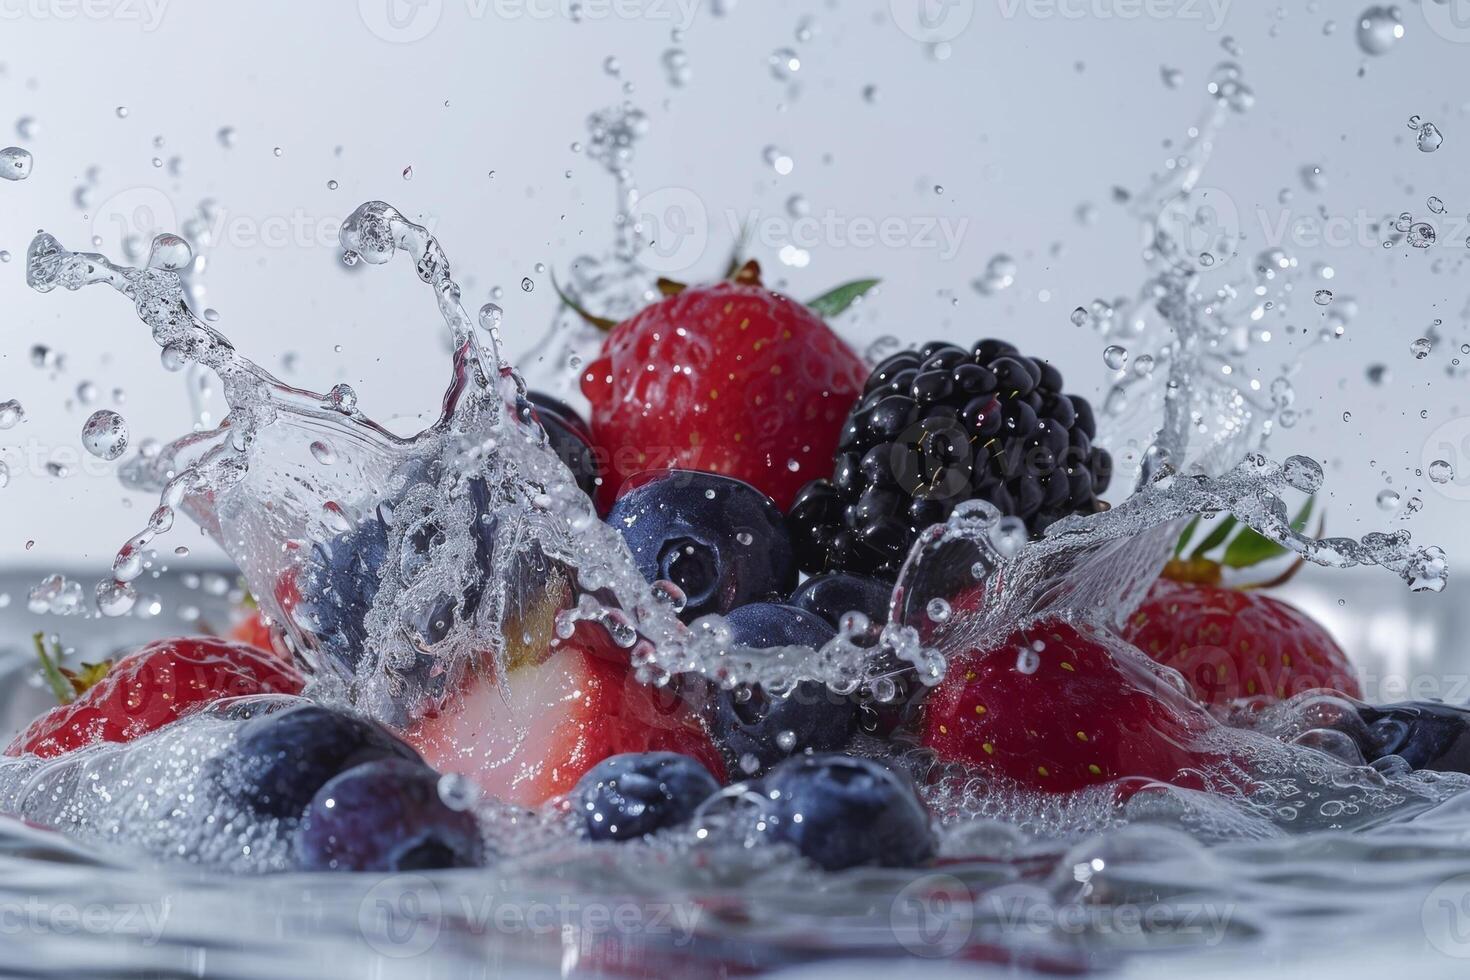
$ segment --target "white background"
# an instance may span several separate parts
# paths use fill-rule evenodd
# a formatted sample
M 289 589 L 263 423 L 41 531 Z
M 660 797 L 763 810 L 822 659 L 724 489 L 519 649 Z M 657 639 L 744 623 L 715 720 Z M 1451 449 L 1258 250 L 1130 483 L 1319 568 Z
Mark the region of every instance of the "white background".
M 475 307 L 502 284 L 511 351 L 527 349 L 550 322 L 556 299 L 537 262 L 557 270 L 608 245 L 612 182 L 572 144 L 584 140 L 588 112 L 619 100 L 625 79 L 652 122 L 634 169 L 645 192 L 672 187 L 698 196 L 714 232 L 685 278 L 717 275 L 731 247 L 728 214 L 780 216 L 790 195 L 805 194 L 815 215 L 964 228 L 954 255 L 923 241 L 861 247 L 835 239 L 813 249 L 809 267 L 783 270 L 771 250 L 756 248 L 772 279 L 804 298 L 861 274 L 884 277 L 882 295 L 840 326 L 859 348 L 880 334 L 967 339 L 997 333 L 1057 362 L 1074 390 L 1097 397 L 1106 387 L 1101 338 L 1068 322 L 1074 306 L 1133 292 L 1142 280 L 1138 230 L 1112 198 L 1112 187 L 1141 188 L 1200 115 L 1207 76 L 1232 38 L 1257 105 L 1228 129 L 1206 182 L 1232 200 L 1251 239 L 1233 261 L 1251 262 L 1272 226 L 1319 209 L 1363 229 L 1352 243 L 1297 251 L 1302 263 L 1331 263 L 1336 293 L 1356 297 L 1362 310 L 1341 342 L 1313 351 L 1298 386 L 1311 415 L 1274 445 L 1328 461 L 1330 530 L 1339 534 L 1402 526 L 1459 554 L 1470 494 L 1470 398 L 1445 369 L 1466 337 L 1470 34 L 1445 27 L 1447 8 L 1403 6 L 1405 37 L 1384 57 L 1366 58 L 1354 40 L 1357 4 L 1235 1 L 1223 13 L 1203 0 L 931 0 L 952 40 L 945 59 L 903 30 L 918 2 L 787 0 L 744 0 L 719 17 L 705 0 L 687 20 L 675 0 L 586 0 L 580 24 L 551 0 L 462 0 L 209 3 L 195 0 L 0 0 L 0 142 L 20 142 L 36 154 L 32 178 L 0 186 L 0 245 L 15 257 L 0 268 L 0 397 L 22 400 L 28 421 L 0 437 L 14 477 L 0 495 L 0 560 L 101 570 L 152 504 L 120 490 L 109 467 L 89 462 L 62 480 L 43 473 L 47 458 L 77 459 L 84 409 L 67 405 L 80 381 L 125 388 L 133 438 L 174 436 L 189 424 L 182 379 L 160 369 L 156 348 L 123 299 L 99 289 L 41 297 L 24 287 L 23 250 L 40 226 L 79 249 L 98 233 L 108 254 L 120 254 L 119 219 L 145 205 L 186 218 L 202 198 L 215 199 L 227 235 L 208 251 L 207 301 L 242 351 L 276 369 L 287 350 L 300 355 L 293 381 L 318 389 L 350 380 L 369 415 L 392 417 L 436 410 L 445 372 L 441 322 L 407 267 L 343 272 L 330 226 L 363 200 L 379 197 L 434 224 Z M 1430 194 L 1447 203 L 1438 247 L 1381 249 L 1367 224 L 1406 210 L 1423 217 Z M 1008 292 L 983 298 L 970 285 L 997 251 L 1015 256 L 1020 274 Z M 692 76 L 684 88 L 669 87 L 661 59 L 680 26 Z M 1379 511 L 1374 499 L 1390 483 L 1425 506 L 1411 521 Z M 1412 472 L 1439 455 L 1462 465 L 1448 494 Z M 798 93 L 772 77 L 768 57 L 783 46 L 799 52 Z M 1437 154 L 1419 153 L 1406 118 L 1434 119 L 1446 136 Z M 31 345 L 50 343 L 68 360 L 59 376 L 29 366 Z M 1408 346 L 1438 316 L 1445 342 L 1419 362 Z M 762 157 L 767 144 L 791 154 L 794 170 L 779 177 Z M 1323 167 L 1326 190 L 1308 192 L 1298 173 L 1306 164 Z M 1375 388 L 1363 376 L 1371 362 L 1387 364 L 1393 380 Z M 1316 323 L 1323 311 L 1299 301 L 1290 322 Z M 405 17 L 402 31 L 383 27 L 390 3 Z M 1084 228 L 1074 212 L 1089 201 L 1100 217 Z M 29 115 L 38 128 L 23 140 L 12 126 Z M 1163 66 L 1183 71 L 1177 89 L 1160 79 Z M 207 555 L 191 528 L 173 536 Z M 216 138 L 224 125 L 238 132 L 232 149 Z M 603 70 L 608 55 L 622 63 L 621 79 Z M 92 185 L 87 209 L 74 200 L 81 184 Z M 798 24 L 809 18 L 813 37 L 797 41 Z

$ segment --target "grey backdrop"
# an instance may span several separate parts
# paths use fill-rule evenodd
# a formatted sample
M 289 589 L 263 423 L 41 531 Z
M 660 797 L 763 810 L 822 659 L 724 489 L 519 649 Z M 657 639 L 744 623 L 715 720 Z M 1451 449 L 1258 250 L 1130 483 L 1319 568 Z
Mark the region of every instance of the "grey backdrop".
M 205 301 L 240 348 L 272 367 L 297 354 L 292 380 L 318 388 L 350 380 L 370 415 L 399 418 L 436 410 L 445 372 L 442 327 L 407 268 L 342 271 L 333 225 L 363 199 L 383 198 L 435 225 L 476 305 L 500 284 L 511 350 L 526 350 L 550 322 L 556 302 L 546 273 L 608 244 L 613 184 L 579 151 L 589 112 L 630 94 L 651 119 L 635 168 L 642 187 L 703 208 L 710 234 L 670 260 L 686 278 L 717 274 L 740 219 L 769 228 L 755 248 L 772 275 L 801 297 L 860 274 L 882 275 L 883 293 L 841 326 L 859 346 L 885 333 L 913 340 L 1001 333 L 1055 360 L 1077 390 L 1099 396 L 1106 380 L 1101 338 L 1068 322 L 1073 307 L 1133 291 L 1142 280 L 1138 228 L 1112 198 L 1113 187 L 1141 188 L 1197 119 L 1212 66 L 1237 59 L 1257 104 L 1227 130 L 1206 183 L 1229 197 L 1249 238 L 1234 262 L 1249 262 L 1284 221 L 1327 215 L 1332 241 L 1294 250 L 1303 264 L 1330 263 L 1335 293 L 1356 298 L 1360 311 L 1342 341 L 1313 350 L 1299 384 L 1310 416 L 1276 443 L 1329 461 L 1330 525 L 1337 534 L 1401 525 L 1457 554 L 1470 504 L 1470 399 L 1447 371 L 1465 338 L 1469 136 L 1470 0 L 1402 6 L 1403 37 L 1384 56 L 1367 57 L 1355 41 L 1359 5 L 1233 0 L 746 0 L 737 4 L 662 0 L 395 0 L 223 3 L 179 0 L 0 0 L 0 140 L 30 147 L 36 162 L 29 181 L 0 184 L 0 305 L 0 398 L 20 398 L 28 420 L 0 437 L 13 478 L 0 493 L 0 553 L 8 564 L 103 564 L 152 504 L 117 487 L 112 466 L 82 457 L 77 385 L 122 386 L 134 439 L 174 436 L 189 423 L 184 380 L 160 369 L 157 350 L 124 302 L 99 290 L 43 298 L 24 288 L 23 249 L 38 226 L 81 248 L 96 234 L 110 255 L 142 224 L 179 225 L 207 198 L 215 202 Z M 1382 249 L 1375 222 L 1405 210 L 1424 217 L 1431 194 L 1446 202 L 1436 247 Z M 1015 284 L 991 297 L 971 288 L 995 253 L 1015 257 Z M 1425 503 L 1413 518 L 1382 513 L 1374 499 L 1389 484 Z M 1416 113 L 1440 126 L 1443 148 L 1422 154 L 1405 120 Z M 1460 465 L 1456 483 L 1440 488 L 1413 472 L 1438 456 Z M 816 228 L 805 266 L 783 266 L 778 246 Z M 800 61 L 789 82 L 773 77 L 772 54 L 789 47 Z M 1416 361 L 1408 345 L 1443 318 L 1434 353 Z M 36 342 L 65 354 L 61 372 L 31 366 Z M 669 85 L 671 47 L 687 52 L 688 84 Z M 791 221 L 786 202 L 803 194 L 816 224 Z M 1387 364 L 1391 380 L 1376 387 L 1364 377 L 1369 363 Z M 791 158 L 789 174 L 768 163 L 767 146 Z M 191 528 L 171 540 L 209 554 Z M 1310 190 L 1300 172 L 1319 166 L 1325 179 Z M 69 477 L 48 475 L 46 462 L 70 463 Z

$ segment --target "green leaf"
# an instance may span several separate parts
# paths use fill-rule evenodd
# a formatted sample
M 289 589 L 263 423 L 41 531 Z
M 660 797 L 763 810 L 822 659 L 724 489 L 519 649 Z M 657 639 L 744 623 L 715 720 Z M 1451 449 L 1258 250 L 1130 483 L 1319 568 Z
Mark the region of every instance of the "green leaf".
M 32 635 L 36 652 L 41 664 L 42 674 L 57 700 L 59 704 L 70 704 L 77 695 L 71 684 L 58 667 L 62 652 L 59 642 L 53 645 L 55 656 L 48 654 L 44 634 L 39 631 Z
M 1197 514 L 1183 530 L 1177 543 L 1174 552 L 1174 557 L 1178 558 L 1183 555 L 1186 548 L 1196 532 L 1201 521 L 1201 517 Z
M 1228 544 L 1221 563 L 1229 568 L 1240 569 L 1247 568 L 1284 555 L 1288 553 L 1287 549 L 1246 527 Z
M 604 332 L 610 331 L 617 325 L 617 321 L 592 314 L 566 293 L 560 286 L 553 273 L 551 279 L 554 291 L 564 305 L 571 309 L 586 323 Z
M 1238 525 L 1237 519 L 1233 516 L 1229 516 L 1215 526 L 1207 537 L 1192 551 L 1191 558 L 1197 559 L 1205 557 L 1209 552 L 1225 542 Z
M 1305 531 L 1315 506 L 1315 496 L 1309 496 L 1295 518 L 1291 521 L 1291 526 L 1293 530 L 1299 533 Z
M 805 304 L 823 318 L 831 318 L 839 315 L 845 311 L 856 301 L 879 283 L 879 279 L 863 279 L 841 285 Z
M 1236 570 L 1246 568 L 1290 554 L 1288 549 L 1264 537 L 1247 526 L 1228 544 L 1221 563 Z M 1308 524 L 1314 505 L 1314 499 L 1310 496 L 1291 523 L 1292 529 L 1300 533 Z

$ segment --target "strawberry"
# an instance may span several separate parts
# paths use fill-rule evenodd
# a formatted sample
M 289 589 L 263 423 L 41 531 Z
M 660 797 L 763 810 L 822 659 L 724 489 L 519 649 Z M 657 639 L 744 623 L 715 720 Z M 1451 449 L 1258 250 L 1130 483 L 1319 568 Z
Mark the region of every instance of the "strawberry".
M 6 756 L 29 754 L 50 758 L 95 742 L 126 742 L 171 723 L 183 715 L 222 698 L 265 693 L 299 694 L 305 681 L 299 672 L 276 656 L 247 645 L 209 637 L 188 637 L 156 641 L 127 655 L 107 669 L 89 668 L 90 678 L 72 678 L 80 693 L 38 718 L 6 747 Z M 66 699 L 61 671 L 44 656 L 43 663 L 59 697 Z
M 1012 635 L 996 649 L 970 651 L 952 659 L 946 677 L 925 701 L 920 724 L 922 742 L 943 760 L 967 763 L 1035 790 L 1063 793 L 1128 777 L 1141 777 L 1194 787 L 1204 784 L 1198 771 L 1215 757 L 1194 747 L 1216 723 L 1205 711 L 1168 683 L 1138 651 L 1062 622 L 1048 622 Z
M 674 691 L 646 686 L 635 679 L 625 653 L 584 625 L 567 641 L 551 646 L 554 611 L 566 595 L 552 593 L 505 630 L 509 643 L 505 678 L 497 677 L 487 661 L 468 673 L 455 697 L 411 723 L 403 736 L 435 769 L 471 776 L 486 793 L 513 803 L 536 805 L 571 790 L 583 774 L 607 757 L 624 752 L 669 751 L 692 755 L 718 778 L 724 779 L 723 761 L 698 718 Z
M 688 288 L 665 283 L 666 298 L 616 326 L 593 319 L 610 330 L 599 358 L 586 369 L 581 386 L 591 405 L 591 428 L 606 474 L 598 493 L 606 509 L 624 479 L 640 471 L 672 468 L 702 470 L 733 477 L 757 487 L 785 511 L 804 482 L 829 468 L 846 415 L 861 393 L 868 370 L 817 314 L 832 315 L 872 285 L 872 281 L 852 284 L 814 301 L 812 308 L 760 286 L 758 269 L 752 261 L 730 281 Z
M 272 623 L 264 613 L 257 608 L 246 609 L 246 615 L 232 627 L 229 633 L 229 639 L 252 646 L 265 651 L 274 651 L 273 628 Z
M 1316 688 L 1330 688 L 1354 698 L 1362 697 L 1356 670 L 1325 628 L 1295 608 L 1260 591 L 1222 586 L 1223 568 L 1244 569 L 1287 555 L 1285 549 L 1229 518 L 1217 525 L 1187 557 L 1183 554 L 1199 522 L 1193 523 L 1182 535 L 1176 556 L 1124 626 L 1124 637 L 1160 663 L 1178 670 L 1193 686 L 1201 703 L 1223 707 L 1244 698 L 1266 705 Z M 1313 502 L 1309 499 L 1291 525 L 1300 531 L 1310 519 Z M 1284 583 L 1302 566 L 1299 558 L 1286 572 L 1264 586 Z
M 1241 698 L 1284 700 L 1308 690 L 1327 687 L 1357 699 L 1362 696 L 1356 670 L 1325 628 L 1293 606 L 1264 594 L 1204 583 L 1174 581 L 1164 577 L 1154 584 L 1145 600 L 1126 623 L 1124 636 L 1158 662 L 1178 670 L 1192 684 L 1201 703 L 1220 707 Z

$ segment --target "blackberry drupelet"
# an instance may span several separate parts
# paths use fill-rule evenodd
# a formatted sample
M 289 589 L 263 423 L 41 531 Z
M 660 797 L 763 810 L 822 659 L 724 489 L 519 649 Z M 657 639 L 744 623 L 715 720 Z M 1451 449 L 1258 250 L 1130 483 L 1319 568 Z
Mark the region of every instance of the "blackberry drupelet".
M 1006 342 L 988 338 L 967 349 L 940 341 L 892 355 L 874 369 L 842 432 L 832 478 L 813 481 L 801 490 L 787 518 L 802 569 L 808 572 L 840 571 L 894 577 L 920 531 L 947 518 L 957 504 L 972 499 L 987 500 L 1005 514 L 1022 518 L 1033 537 L 1064 516 L 1104 509 L 1097 496 L 1106 490 L 1113 467 L 1108 453 L 1092 444 L 1097 432 L 1092 408 L 1084 398 L 1063 393 L 1063 377 L 1050 363 L 1024 356 Z

